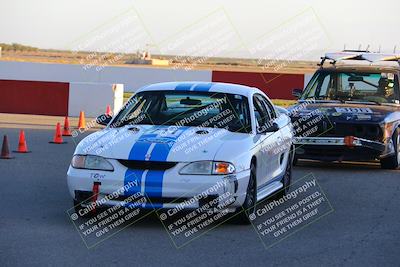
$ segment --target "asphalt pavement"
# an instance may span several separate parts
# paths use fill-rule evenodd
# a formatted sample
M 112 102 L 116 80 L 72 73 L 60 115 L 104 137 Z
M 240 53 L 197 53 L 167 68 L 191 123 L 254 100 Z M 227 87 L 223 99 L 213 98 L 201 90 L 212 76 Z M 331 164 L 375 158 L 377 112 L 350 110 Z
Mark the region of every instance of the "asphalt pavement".
M 400 171 L 381 170 L 377 164 L 370 164 L 301 162 L 294 169 L 294 181 L 299 181 L 303 177 L 312 173 L 333 209 L 330 213 L 314 221 L 267 249 L 252 225 L 240 225 L 232 223 L 225 223 L 211 230 L 180 248 L 176 247 L 157 216 L 151 214 L 93 247 L 88 249 L 65 211 L 73 206 L 67 190 L 66 173 L 77 139 L 67 138 L 68 144 L 60 145 L 48 144 L 54 135 L 52 130 L 25 129 L 29 149 L 33 152 L 28 154 L 13 154 L 17 158 L 10 160 L 0 160 L 0 266 L 74 266 L 89 265 L 170 266 L 353 266 L 398 266 L 400 261 Z M 9 138 L 11 149 L 15 149 L 18 141 L 18 129 L 0 129 L 0 135 L 7 134 Z

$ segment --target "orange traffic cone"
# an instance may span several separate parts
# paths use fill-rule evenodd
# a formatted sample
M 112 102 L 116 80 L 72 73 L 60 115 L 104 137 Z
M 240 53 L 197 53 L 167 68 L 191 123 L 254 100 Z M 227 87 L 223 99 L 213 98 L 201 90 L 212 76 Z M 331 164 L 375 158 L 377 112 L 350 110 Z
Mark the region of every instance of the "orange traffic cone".
M 58 123 L 57 122 L 55 135 L 53 141 L 48 142 L 50 143 L 57 144 L 64 144 L 68 142 L 64 142 L 62 138 L 61 129 L 60 123 Z
M 112 117 L 113 113 L 109 104 L 108 106 L 107 104 L 106 111 L 105 115 Z
M 8 139 L 6 135 L 4 135 L 2 147 L 0 158 L 3 159 L 10 159 L 15 158 L 10 155 L 9 148 Z
M 63 129 L 62 136 L 72 136 L 72 133 L 70 131 L 69 121 L 68 116 L 66 116 L 64 121 L 64 125 Z
M 21 153 L 28 153 L 32 152 L 28 150 L 26 142 L 25 135 L 23 130 L 20 130 L 19 140 L 18 149 L 15 151 L 12 152 Z
M 78 129 L 85 129 L 86 127 L 84 112 L 82 110 L 80 113 L 78 125 Z

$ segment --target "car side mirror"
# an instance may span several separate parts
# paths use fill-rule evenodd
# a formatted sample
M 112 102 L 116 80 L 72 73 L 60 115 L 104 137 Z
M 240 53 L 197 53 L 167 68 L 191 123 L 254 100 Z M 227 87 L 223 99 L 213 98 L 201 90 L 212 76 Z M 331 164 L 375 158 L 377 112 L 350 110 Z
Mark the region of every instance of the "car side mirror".
M 99 115 L 96 119 L 96 123 L 102 125 L 107 126 L 110 121 L 112 120 L 112 116 L 105 114 L 101 114 L 103 115 Z
M 264 134 L 266 133 L 275 132 L 279 130 L 279 125 L 275 122 L 271 123 L 273 124 L 267 124 L 263 126 L 260 127 L 260 129 L 258 129 L 258 133 Z
M 271 126 L 270 124 L 270 127 L 266 128 L 266 130 L 264 131 L 269 132 L 275 132 L 279 130 L 279 126 L 278 124 L 274 122 Z
M 295 98 L 298 98 L 296 99 L 300 98 L 303 92 L 303 90 L 301 89 L 295 88 L 297 89 L 293 89 L 292 94 Z

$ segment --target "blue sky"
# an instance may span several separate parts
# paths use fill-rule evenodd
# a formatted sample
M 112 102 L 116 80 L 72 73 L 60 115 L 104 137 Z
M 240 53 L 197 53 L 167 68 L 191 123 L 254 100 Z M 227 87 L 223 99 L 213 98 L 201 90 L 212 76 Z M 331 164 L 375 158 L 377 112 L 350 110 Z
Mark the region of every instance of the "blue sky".
M 110 49 L 121 52 L 132 52 L 133 48 L 138 49 L 147 47 L 152 52 L 184 54 L 197 52 L 190 48 L 203 39 L 201 49 L 196 47 L 198 54 L 212 54 L 216 56 L 259 57 L 277 50 L 286 44 L 285 51 L 293 50 L 294 43 L 289 44 L 293 37 L 298 37 L 308 32 L 311 27 L 320 35 L 315 41 L 317 45 L 304 54 L 304 58 L 315 58 L 321 51 L 342 49 L 344 44 L 349 48 L 358 48 L 360 43 L 364 47 L 369 44 L 374 51 L 381 45 L 383 51 L 391 52 L 396 44 L 400 51 L 400 17 L 398 12 L 400 8 L 400 0 L 365 1 L 289 0 L 272 1 L 260 0 L 255 1 L 215 0 L 191 1 L 166 1 L 142 0 L 138 1 L 118 0 L 113 1 L 97 0 L 58 0 L 18 0 L 8 1 L 2 0 L 0 22 L 0 42 L 16 42 L 43 48 L 69 49 L 83 48 L 91 40 L 91 45 L 85 47 L 90 50 Z M 134 29 L 130 35 L 140 36 L 129 45 L 130 49 L 123 45 L 123 38 L 111 45 L 112 41 Z M 120 23 L 120 19 L 135 17 L 126 28 L 121 28 L 109 36 L 105 33 Z M 198 32 L 201 25 L 217 19 L 221 19 L 219 27 L 209 29 L 207 34 Z M 217 49 L 221 44 L 215 45 L 215 39 L 219 37 L 217 32 L 223 28 L 221 35 L 230 34 L 230 38 L 226 40 L 227 46 L 223 49 Z M 296 29 L 295 25 L 299 25 L 301 21 L 308 18 L 312 26 Z M 184 40 L 172 49 L 171 41 L 191 36 L 192 40 Z M 251 49 L 261 41 L 269 43 L 257 50 Z M 279 51 L 274 54 L 278 57 L 286 52 Z M 298 51 L 306 48 L 299 44 Z M 302 38 L 295 42 L 302 43 Z M 299 19 L 300 14 L 306 15 Z

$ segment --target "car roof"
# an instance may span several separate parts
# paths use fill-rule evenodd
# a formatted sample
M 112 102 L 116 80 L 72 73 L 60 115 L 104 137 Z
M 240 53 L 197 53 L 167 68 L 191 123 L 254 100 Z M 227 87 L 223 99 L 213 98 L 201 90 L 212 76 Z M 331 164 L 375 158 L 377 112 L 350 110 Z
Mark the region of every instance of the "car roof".
M 257 88 L 243 85 L 229 83 L 213 82 L 184 81 L 180 82 L 167 82 L 151 84 L 141 88 L 136 92 L 151 91 L 162 91 L 166 90 L 171 91 L 186 91 L 209 92 L 216 92 L 225 93 L 236 94 L 244 96 L 249 97 L 255 93 L 262 93 L 262 91 Z
M 321 57 L 321 63 L 319 64 L 323 69 L 335 71 L 336 70 L 366 71 L 388 71 L 395 72 L 399 70 L 400 60 L 400 54 L 390 54 L 378 53 L 367 51 L 349 50 L 345 50 L 340 52 L 334 52 L 326 53 L 324 57 Z M 327 67 L 324 65 L 325 61 L 330 61 L 330 65 Z
M 351 64 L 346 64 L 340 65 L 342 64 L 337 64 L 335 65 L 327 66 L 323 66 L 323 67 L 319 69 L 323 71 L 339 72 L 343 71 L 354 72 L 374 72 L 379 73 L 383 71 L 391 72 L 394 73 L 398 72 L 399 68 L 395 66 L 383 65 L 371 65 Z

